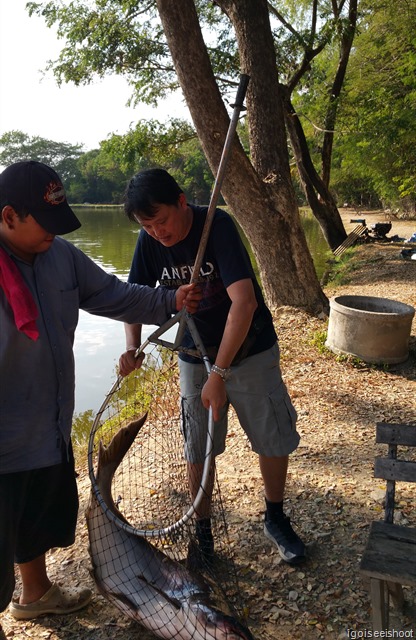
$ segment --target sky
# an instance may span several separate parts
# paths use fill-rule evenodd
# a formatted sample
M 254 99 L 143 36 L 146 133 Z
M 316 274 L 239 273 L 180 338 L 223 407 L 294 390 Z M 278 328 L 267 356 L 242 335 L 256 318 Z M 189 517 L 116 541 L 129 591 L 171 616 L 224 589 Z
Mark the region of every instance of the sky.
M 99 147 L 99 143 L 113 133 L 124 134 L 129 128 L 130 124 L 142 119 L 154 118 L 164 122 L 173 112 L 180 117 L 186 117 L 187 111 L 179 97 L 166 102 L 155 109 L 145 106 L 130 108 L 125 106 L 131 92 L 126 80 L 120 77 L 110 76 L 91 85 L 78 87 L 70 83 L 59 87 L 50 71 L 46 77 L 41 74 L 49 59 L 56 59 L 64 43 L 56 37 L 54 29 L 47 27 L 44 20 L 36 16 L 29 17 L 25 7 L 27 0 L 0 0 L 0 136 L 11 130 L 18 130 L 31 136 L 37 136 L 58 142 L 84 145 L 84 152 Z

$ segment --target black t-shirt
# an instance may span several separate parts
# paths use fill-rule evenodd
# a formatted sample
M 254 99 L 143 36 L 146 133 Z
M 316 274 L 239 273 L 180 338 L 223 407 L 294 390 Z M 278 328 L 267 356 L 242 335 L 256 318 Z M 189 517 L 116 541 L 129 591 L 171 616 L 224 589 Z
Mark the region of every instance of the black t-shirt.
M 231 302 L 226 289 L 230 285 L 242 279 L 252 279 L 258 304 L 244 349 L 244 356 L 255 354 L 270 348 L 277 339 L 270 312 L 265 304 L 261 290 L 254 273 L 249 256 L 242 242 L 236 226 L 229 215 L 220 209 L 216 209 L 198 281 L 203 293 L 198 311 L 193 316 L 202 341 L 206 348 L 218 347 L 221 341 Z M 193 212 L 193 220 L 191 228 L 185 239 L 170 247 L 165 247 L 142 229 L 139 236 L 132 262 L 129 278 L 129 282 L 143 284 L 154 287 L 157 283 L 172 290 L 190 282 L 203 228 L 205 223 L 207 208 L 190 205 Z M 187 331 L 183 339 L 182 346 L 194 349 L 194 342 Z M 182 353 L 180 357 L 185 360 L 193 361 L 192 357 Z

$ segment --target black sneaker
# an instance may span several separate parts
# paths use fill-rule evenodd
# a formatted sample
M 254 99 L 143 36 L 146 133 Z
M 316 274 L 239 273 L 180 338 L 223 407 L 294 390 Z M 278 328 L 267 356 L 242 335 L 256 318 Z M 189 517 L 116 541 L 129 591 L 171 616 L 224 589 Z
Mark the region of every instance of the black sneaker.
M 208 544 L 207 543 L 201 544 L 196 540 L 192 540 L 188 546 L 187 560 L 186 561 L 187 568 L 194 572 L 201 571 L 212 568 L 214 561 L 214 543 Z
M 214 559 L 214 541 L 211 529 L 211 524 L 209 519 L 196 520 L 195 538 L 191 540 L 188 547 L 187 564 L 188 568 L 193 569 L 199 569 L 208 568 L 212 566 Z
M 265 519 L 264 524 L 264 532 L 267 538 L 275 544 L 282 559 L 286 562 L 293 565 L 303 563 L 306 559 L 306 548 L 304 544 L 292 528 L 289 517 L 284 516 L 278 523 Z

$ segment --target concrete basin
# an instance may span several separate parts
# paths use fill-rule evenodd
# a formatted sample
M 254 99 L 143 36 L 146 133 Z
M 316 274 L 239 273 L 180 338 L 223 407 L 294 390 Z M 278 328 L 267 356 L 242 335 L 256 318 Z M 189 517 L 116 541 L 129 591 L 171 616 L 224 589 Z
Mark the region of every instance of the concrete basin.
M 389 364 L 404 362 L 408 357 L 409 352 L 408 348 L 412 322 L 415 311 L 413 307 L 398 301 L 376 297 L 352 295 L 334 296 L 330 301 L 330 312 L 326 345 L 330 350 L 338 354 L 348 354 L 356 356 L 368 363 Z

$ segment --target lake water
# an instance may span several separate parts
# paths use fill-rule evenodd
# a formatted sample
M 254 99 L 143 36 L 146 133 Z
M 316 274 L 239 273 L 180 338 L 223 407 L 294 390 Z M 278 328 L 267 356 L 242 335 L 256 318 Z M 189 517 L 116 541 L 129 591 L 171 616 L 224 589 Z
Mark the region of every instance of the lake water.
M 116 366 L 120 354 L 124 351 L 125 343 L 123 323 L 91 315 L 81 310 L 74 346 L 76 369 L 76 386 L 75 413 L 80 414 L 88 410 L 97 411 L 116 378 Z M 123 214 L 121 208 L 86 208 L 76 209 L 76 213 L 82 224 L 80 229 L 65 236 L 107 271 L 115 274 L 123 280 L 127 280 L 131 261 L 139 230 L 138 226 L 130 222 Z M 325 260 L 328 249 L 319 226 L 311 214 L 301 214 L 308 244 L 314 258 L 316 270 L 320 278 L 325 268 Z M 150 334 L 154 327 L 144 327 L 143 340 Z

